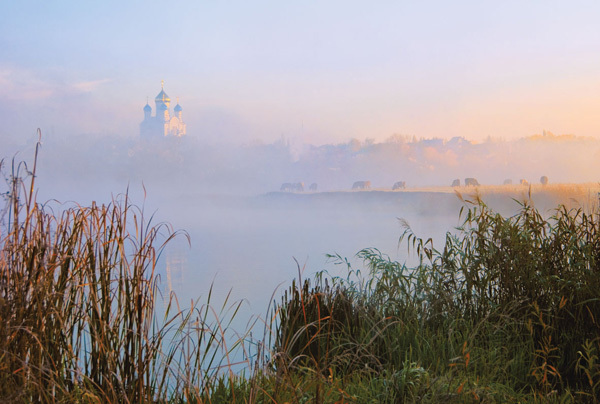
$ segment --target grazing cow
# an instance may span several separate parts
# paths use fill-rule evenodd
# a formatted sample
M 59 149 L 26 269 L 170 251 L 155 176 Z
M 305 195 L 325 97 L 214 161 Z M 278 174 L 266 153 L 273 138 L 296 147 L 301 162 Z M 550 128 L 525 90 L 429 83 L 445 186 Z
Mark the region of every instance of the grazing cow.
M 503 183 L 503 185 L 512 185 L 512 179 L 505 179 Z
M 406 182 L 404 181 L 399 181 L 395 183 L 394 184 L 392 189 L 394 190 L 401 189 L 405 189 L 406 187 Z
M 525 179 L 520 179 L 520 185 L 524 186 L 528 186 L 529 184 L 529 182 Z
M 317 191 L 318 186 L 317 183 L 312 183 L 309 188 L 310 191 Z
M 371 182 L 369 181 L 357 181 L 353 184 L 352 188 L 353 190 L 358 189 L 370 189 L 371 185 Z
M 285 192 L 303 192 L 304 190 L 304 184 L 301 182 L 297 183 L 283 183 L 280 189 L 280 191 Z
M 460 187 L 461 185 L 460 179 L 454 179 L 452 183 L 452 187 Z
M 548 184 L 548 177 L 546 176 L 542 176 L 540 179 L 541 184 L 545 186 L 546 185 Z
M 465 178 L 465 186 L 478 186 L 480 185 L 476 178 Z

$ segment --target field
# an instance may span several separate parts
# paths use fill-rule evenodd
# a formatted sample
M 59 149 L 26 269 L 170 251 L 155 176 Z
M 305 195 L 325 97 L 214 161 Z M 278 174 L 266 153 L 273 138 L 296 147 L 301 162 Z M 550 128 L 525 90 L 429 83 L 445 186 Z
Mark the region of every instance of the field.
M 35 200 L 35 167 L 16 164 L 7 175 L 9 179 L 0 250 L 0 400 L 4 402 L 259 403 L 386 403 L 598 402 L 600 398 L 600 294 L 600 225 L 597 184 L 484 187 L 458 189 L 460 198 L 449 188 L 293 194 L 279 192 L 258 197 L 254 203 L 276 205 L 303 204 L 334 206 L 342 199 L 370 205 L 417 205 L 425 212 L 439 208 L 461 217 L 462 226 L 437 249 L 429 239 L 417 237 L 407 226 L 401 244 L 417 255 L 416 265 L 408 267 L 371 247 L 358 252 L 360 267 L 352 266 L 344 257 L 333 255 L 329 259 L 347 269 L 344 276 L 331 277 L 323 272 L 304 280 L 298 264 L 298 278 L 277 297 L 263 320 L 253 319 L 246 330 L 232 330 L 230 326 L 240 307 L 238 302 L 212 306 L 210 295 L 186 308 L 173 296 L 159 296 L 156 264 L 163 248 L 175 234 L 169 224 L 155 224 L 124 195 L 106 206 L 78 206 L 52 208 Z M 167 299 L 167 311 L 159 316 L 156 310 L 158 299 Z M 507 199 L 514 199 L 511 214 L 502 214 Z
M 508 214 L 516 211 L 514 201 L 522 202 L 527 201 L 541 212 L 552 210 L 561 205 L 571 208 L 582 208 L 591 209 L 598 206 L 600 198 L 600 183 L 580 183 L 578 184 L 534 184 L 529 186 L 513 185 L 487 185 L 475 187 L 411 187 L 401 190 L 392 190 L 388 188 L 375 188 L 367 190 L 349 190 L 326 192 L 311 192 L 297 193 L 275 192 L 264 195 L 261 201 L 285 203 L 318 207 L 366 203 L 373 206 L 379 204 L 387 206 L 409 206 L 413 209 L 417 209 L 422 213 L 430 213 L 434 211 L 443 211 L 456 216 L 460 208 L 465 200 L 475 200 L 479 198 L 488 206 L 501 213 Z
M 521 185 L 497 185 L 465 186 L 452 187 L 448 186 L 426 187 L 409 187 L 399 190 L 392 190 L 388 188 L 373 188 L 366 190 L 348 190 L 329 192 L 306 192 L 303 194 L 317 194 L 340 193 L 342 194 L 368 192 L 389 192 L 397 195 L 407 193 L 417 193 L 472 194 L 477 193 L 489 196 L 505 195 L 520 199 L 532 196 L 544 196 L 547 198 L 558 200 L 586 200 L 594 195 L 597 199 L 597 194 L 600 190 L 600 183 L 557 183 L 544 185 L 539 184 Z

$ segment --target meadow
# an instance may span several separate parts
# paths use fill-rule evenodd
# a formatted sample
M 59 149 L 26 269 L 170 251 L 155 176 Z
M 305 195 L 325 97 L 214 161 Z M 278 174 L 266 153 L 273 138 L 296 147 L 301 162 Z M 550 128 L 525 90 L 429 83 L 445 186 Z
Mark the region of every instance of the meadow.
M 344 269 L 342 277 L 322 272 L 305 280 L 299 263 L 297 279 L 276 296 L 264 319 L 253 319 L 245 331 L 230 328 L 241 303 L 228 301 L 213 306 L 210 293 L 185 307 L 174 294 L 161 296 L 156 262 L 171 239 L 188 235 L 164 223 L 155 223 L 124 194 L 104 206 L 56 205 L 36 201 L 35 160 L 32 166 L 14 161 L 1 163 L 8 184 L 2 216 L 0 255 L 0 402 L 81 403 L 442 403 L 502 403 L 506 402 L 561 403 L 598 402 L 600 398 L 600 256 L 600 222 L 596 188 L 576 185 L 482 188 L 480 194 L 463 195 L 457 215 L 462 225 L 435 249 L 431 239 L 416 237 L 407 222 L 399 244 L 417 257 L 413 266 L 393 260 L 374 247 L 357 252 L 360 267 L 333 253 L 329 259 Z M 494 210 L 496 198 L 514 195 L 518 213 L 509 215 Z M 562 201 L 549 212 L 530 202 L 535 192 L 542 193 L 542 206 Z M 167 302 L 165 310 L 157 310 L 159 300 Z

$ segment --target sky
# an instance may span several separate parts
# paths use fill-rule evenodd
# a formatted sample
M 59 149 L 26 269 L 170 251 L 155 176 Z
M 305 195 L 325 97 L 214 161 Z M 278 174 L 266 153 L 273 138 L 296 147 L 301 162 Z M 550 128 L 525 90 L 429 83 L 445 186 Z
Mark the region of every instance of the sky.
M 151 102 L 159 91 L 162 79 L 173 104 L 178 96 L 189 135 L 210 142 L 271 142 L 283 136 L 294 141 L 318 144 L 345 142 L 352 138 L 383 140 L 396 133 L 425 138 L 462 136 L 474 140 L 492 137 L 515 139 L 549 130 L 556 134 L 600 137 L 600 120 L 595 119 L 600 108 L 600 1 L 381 1 L 373 2 L 344 0 L 290 2 L 270 1 L 122 1 L 106 0 L 99 2 L 20 0 L 3 4 L 0 21 L 0 142 L 8 143 L 33 138 L 38 127 L 49 136 L 138 136 L 147 96 Z

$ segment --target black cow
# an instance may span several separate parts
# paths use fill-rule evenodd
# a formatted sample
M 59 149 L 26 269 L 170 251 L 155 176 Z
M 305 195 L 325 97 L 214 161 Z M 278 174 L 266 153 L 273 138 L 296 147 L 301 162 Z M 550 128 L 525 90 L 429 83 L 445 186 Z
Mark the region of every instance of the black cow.
M 406 187 L 406 182 L 404 181 L 399 181 L 395 183 L 394 184 L 392 189 L 394 190 L 401 189 L 405 189 Z

